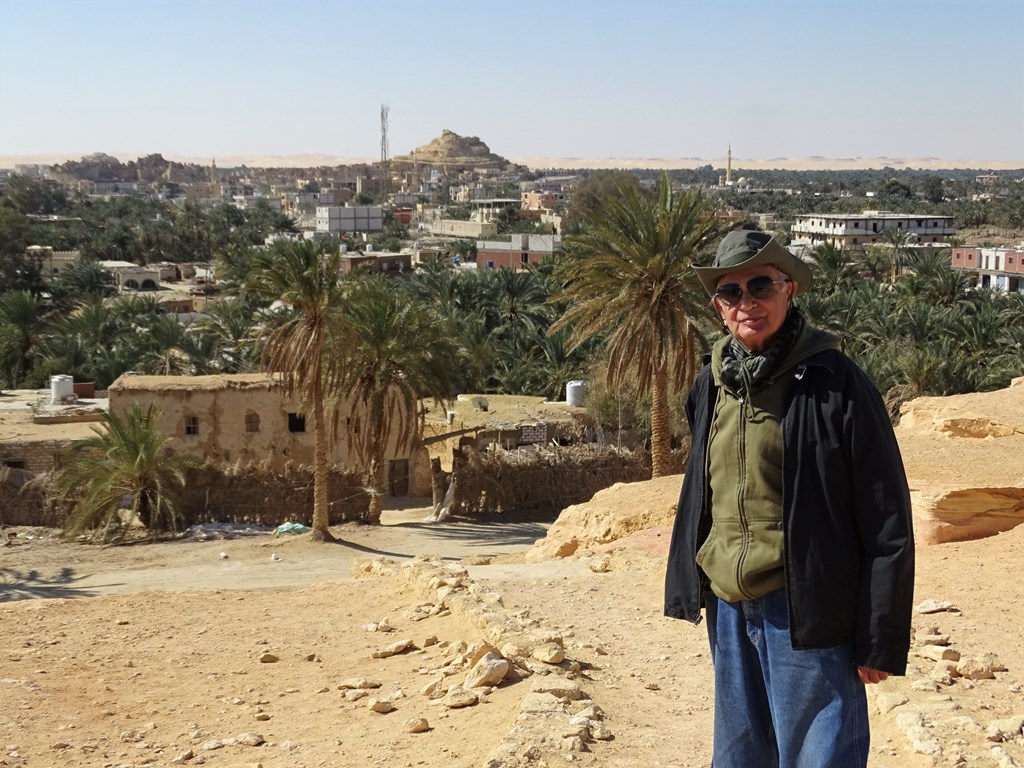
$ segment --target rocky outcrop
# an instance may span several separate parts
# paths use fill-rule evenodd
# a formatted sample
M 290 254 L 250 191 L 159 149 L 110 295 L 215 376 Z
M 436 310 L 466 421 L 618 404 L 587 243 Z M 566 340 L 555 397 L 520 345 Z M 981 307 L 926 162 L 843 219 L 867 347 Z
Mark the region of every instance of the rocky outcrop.
M 682 479 L 680 474 L 637 483 L 618 483 L 595 494 L 590 501 L 566 508 L 551 527 L 545 538 L 538 541 L 525 555 L 527 561 L 536 562 L 556 557 L 568 557 L 580 554 L 622 539 L 640 531 L 671 525 Z
M 1007 389 L 946 397 L 919 398 L 904 404 L 897 435 L 910 481 L 917 539 L 923 543 L 938 543 L 976 539 L 1006 531 L 1024 522 L 1024 476 L 1019 469 L 1019 457 L 1024 454 L 1024 379 L 1015 379 Z
M 407 155 L 394 157 L 394 162 L 414 162 L 422 164 L 443 166 L 450 171 L 475 168 L 504 169 L 515 167 L 510 161 L 496 154 L 492 153 L 488 145 L 477 137 L 463 137 L 445 128 L 441 135 Z

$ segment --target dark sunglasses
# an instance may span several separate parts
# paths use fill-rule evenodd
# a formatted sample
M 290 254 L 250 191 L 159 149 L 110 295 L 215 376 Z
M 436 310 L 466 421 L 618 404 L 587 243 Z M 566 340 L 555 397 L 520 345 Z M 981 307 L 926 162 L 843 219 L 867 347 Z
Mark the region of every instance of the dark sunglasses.
M 774 280 L 769 276 L 759 276 L 751 279 L 745 283 L 746 290 L 752 298 L 762 300 L 767 299 L 777 292 L 776 286 L 790 282 L 789 278 L 785 279 Z M 739 303 L 743 297 L 744 286 L 738 283 L 727 283 L 717 287 L 714 296 L 724 304 L 731 307 Z

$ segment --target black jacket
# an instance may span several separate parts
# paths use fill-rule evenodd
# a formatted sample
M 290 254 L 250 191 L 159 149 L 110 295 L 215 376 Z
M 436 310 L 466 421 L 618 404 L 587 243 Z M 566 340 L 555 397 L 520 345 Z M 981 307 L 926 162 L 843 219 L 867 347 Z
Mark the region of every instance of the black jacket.
M 812 355 L 795 368 L 783 419 L 783 513 L 785 568 L 792 641 L 794 649 L 829 647 L 853 641 L 855 664 L 904 675 L 909 647 L 914 575 L 914 549 L 909 492 L 898 445 L 879 393 L 864 373 L 840 351 L 828 350 Z M 665 615 L 698 623 L 708 582 L 694 559 L 710 528 L 710 512 L 706 503 L 706 452 L 717 388 L 707 364 L 689 393 L 686 409 L 692 435 L 692 446 L 681 491 L 667 563 Z

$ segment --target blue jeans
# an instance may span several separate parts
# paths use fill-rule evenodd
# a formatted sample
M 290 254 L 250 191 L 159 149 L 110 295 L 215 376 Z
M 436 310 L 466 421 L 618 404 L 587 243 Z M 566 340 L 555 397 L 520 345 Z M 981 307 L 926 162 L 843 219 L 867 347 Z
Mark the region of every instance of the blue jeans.
M 731 603 L 709 595 L 707 617 L 715 679 L 714 744 L 713 768 L 865 768 L 868 759 L 869 731 L 866 695 L 852 660 L 852 644 L 822 649 L 794 650 L 791 644 L 786 593 L 782 588 L 755 600 Z

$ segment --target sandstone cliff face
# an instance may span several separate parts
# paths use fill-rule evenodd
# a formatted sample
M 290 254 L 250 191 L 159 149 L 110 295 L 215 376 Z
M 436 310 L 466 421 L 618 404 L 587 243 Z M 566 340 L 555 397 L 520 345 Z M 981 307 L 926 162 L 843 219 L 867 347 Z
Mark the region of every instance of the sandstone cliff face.
M 1024 521 L 1024 377 L 1002 390 L 949 397 L 920 398 L 903 405 L 901 423 L 896 430 L 911 491 L 916 539 L 920 544 L 942 543 L 982 538 L 1010 530 Z M 592 554 L 623 546 L 637 547 L 655 554 L 665 554 L 682 476 L 673 476 L 640 483 L 618 484 L 596 494 L 590 501 L 565 509 L 548 533 L 525 555 L 528 561 Z
M 496 154 L 492 153 L 488 145 L 476 137 L 463 137 L 445 128 L 441 135 L 407 155 L 395 157 L 394 161 L 403 161 L 445 166 L 450 170 L 461 168 L 493 168 L 506 169 L 513 165 L 506 159 Z

